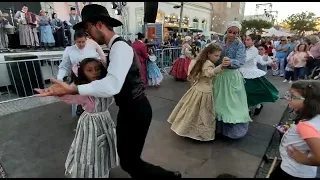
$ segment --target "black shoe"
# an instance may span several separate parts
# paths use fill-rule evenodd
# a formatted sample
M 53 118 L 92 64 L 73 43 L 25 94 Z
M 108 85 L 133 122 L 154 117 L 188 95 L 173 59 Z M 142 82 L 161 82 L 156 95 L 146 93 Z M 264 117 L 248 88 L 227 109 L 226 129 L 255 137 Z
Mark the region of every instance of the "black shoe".
M 81 105 L 78 105 L 76 110 L 76 114 L 77 116 L 81 116 L 81 115 L 84 111 Z
M 260 108 L 256 108 L 254 113 L 254 117 L 255 116 L 259 115 L 263 108 L 263 107 L 262 103 Z

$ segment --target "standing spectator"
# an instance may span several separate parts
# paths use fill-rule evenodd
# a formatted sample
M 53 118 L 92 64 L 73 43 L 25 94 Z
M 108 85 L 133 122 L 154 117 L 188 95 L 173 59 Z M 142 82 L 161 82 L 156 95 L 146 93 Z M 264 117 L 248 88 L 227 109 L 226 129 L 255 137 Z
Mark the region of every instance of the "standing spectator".
M 277 64 L 278 64 L 279 69 L 279 73 L 280 77 L 283 77 L 285 72 L 285 65 L 286 65 L 285 61 L 288 54 L 286 53 L 288 53 L 289 45 L 287 43 L 287 39 L 286 37 L 282 37 L 281 40 L 280 44 L 274 47 L 277 47 L 275 48 L 276 52 L 276 57 L 278 60 Z
M 155 34 L 153 34 L 151 39 L 150 42 L 152 45 L 153 43 L 156 49 L 160 49 L 160 45 L 161 43 L 158 38 Z
M 308 48 L 307 44 L 299 44 L 296 48 L 296 50 L 292 57 L 294 68 L 294 74 L 295 80 L 301 79 L 305 79 L 306 71 L 306 62 L 308 54 L 307 53 Z
M 219 36 L 216 34 L 215 33 L 212 37 L 212 43 L 220 43 Z
M 309 44 L 310 45 L 309 54 L 308 52 L 309 57 L 308 57 L 306 66 L 307 68 L 307 74 L 308 76 L 311 75 L 312 71 L 314 67 L 319 65 L 320 64 L 319 60 L 320 56 L 320 41 L 319 37 L 315 35 L 311 35 L 306 38 L 306 40 Z
M 65 30 L 63 21 L 60 19 L 58 17 L 57 13 L 53 13 L 52 16 L 52 24 L 54 31 L 55 45 L 58 47 L 63 47 L 67 46 L 65 44 L 65 32 L 64 32 Z

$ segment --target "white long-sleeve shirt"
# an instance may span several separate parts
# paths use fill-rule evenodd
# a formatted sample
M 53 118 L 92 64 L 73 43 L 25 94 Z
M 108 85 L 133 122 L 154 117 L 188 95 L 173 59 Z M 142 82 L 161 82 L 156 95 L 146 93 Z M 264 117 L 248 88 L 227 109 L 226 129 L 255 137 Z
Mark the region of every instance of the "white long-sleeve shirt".
M 249 48 L 247 48 L 246 53 L 246 57 L 245 64 L 241 67 L 239 69 L 245 79 L 254 79 L 265 75 L 267 73 L 263 71 L 259 69 L 258 70 L 257 63 L 257 58 L 261 58 L 261 57 L 258 53 L 257 47 L 253 46 Z
M 81 61 L 86 58 L 96 58 L 101 60 L 104 65 L 106 64 L 106 60 L 105 55 L 101 47 L 94 41 L 90 39 L 88 39 L 84 48 L 83 49 L 79 49 L 76 45 L 71 46 L 66 48 L 63 54 L 62 61 L 59 66 L 59 72 L 58 70 L 57 80 L 62 81 L 63 79 L 71 69 L 73 65 Z
M 273 62 L 273 60 L 267 55 L 262 55 L 264 56 L 258 55 L 260 56 L 257 56 L 256 60 L 258 69 L 262 70 L 266 72 L 267 72 L 267 66 L 272 64 Z
M 98 80 L 92 82 L 88 84 L 78 86 L 78 93 L 81 95 L 86 95 L 98 97 L 111 97 L 119 93 L 123 86 L 126 77 L 133 62 L 134 53 L 132 47 L 127 44 L 126 42 L 122 41 L 115 42 L 110 50 L 109 56 L 109 60 L 108 73 L 104 79 Z M 113 42 L 119 35 L 114 35 L 108 44 L 109 49 Z

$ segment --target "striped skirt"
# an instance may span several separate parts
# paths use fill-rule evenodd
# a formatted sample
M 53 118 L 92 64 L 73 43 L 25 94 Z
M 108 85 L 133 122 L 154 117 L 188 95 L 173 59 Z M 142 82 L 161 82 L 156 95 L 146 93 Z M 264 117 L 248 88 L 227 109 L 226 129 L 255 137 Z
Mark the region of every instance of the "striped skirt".
M 115 126 L 110 115 L 109 111 L 98 113 L 89 113 L 85 111 L 80 117 L 77 125 L 76 134 L 69 151 L 65 164 L 66 172 L 66 176 L 72 178 L 108 178 L 110 169 L 118 166 L 119 162 L 117 154 L 116 145 L 116 137 Z

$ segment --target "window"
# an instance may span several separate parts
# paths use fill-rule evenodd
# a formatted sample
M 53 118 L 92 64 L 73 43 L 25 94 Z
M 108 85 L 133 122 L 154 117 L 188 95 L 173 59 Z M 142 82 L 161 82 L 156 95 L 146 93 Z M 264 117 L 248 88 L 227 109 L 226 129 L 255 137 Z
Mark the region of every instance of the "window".
M 196 19 L 193 19 L 192 27 L 198 29 L 199 27 L 199 20 L 195 18 Z
M 227 7 L 230 8 L 232 7 L 232 2 L 227 2 Z
M 206 32 L 207 28 L 207 21 L 206 20 L 202 20 L 201 25 L 203 26 L 201 27 L 204 32 Z
M 136 32 L 142 32 L 143 28 L 144 20 L 144 9 L 142 8 L 136 8 L 135 12 L 136 18 Z
M 243 13 L 245 6 L 245 2 L 240 2 L 239 9 L 239 14 L 243 14 Z

